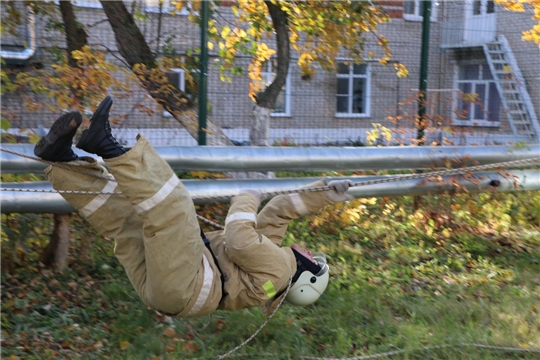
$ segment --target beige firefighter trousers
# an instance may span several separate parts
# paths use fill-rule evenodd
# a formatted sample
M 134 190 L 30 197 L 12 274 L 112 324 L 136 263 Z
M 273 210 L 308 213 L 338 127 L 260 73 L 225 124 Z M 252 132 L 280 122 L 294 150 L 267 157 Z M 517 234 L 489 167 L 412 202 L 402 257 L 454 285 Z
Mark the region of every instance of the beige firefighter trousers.
M 124 268 L 132 284 L 140 297 L 147 305 L 169 314 L 176 314 L 184 310 L 195 290 L 197 275 L 203 256 L 204 245 L 200 237 L 199 228 L 193 203 L 187 191 L 169 166 L 155 151 L 144 137 L 140 136 L 135 146 L 125 154 L 105 161 L 113 177 L 93 159 L 68 163 L 77 169 L 88 172 L 85 174 L 53 166 L 45 169 L 49 180 L 56 190 L 74 190 L 100 192 L 116 192 L 121 191 L 122 195 L 96 195 L 62 194 L 65 199 L 73 206 L 104 236 L 115 240 L 115 254 Z M 96 178 L 90 174 L 108 175 L 108 179 Z

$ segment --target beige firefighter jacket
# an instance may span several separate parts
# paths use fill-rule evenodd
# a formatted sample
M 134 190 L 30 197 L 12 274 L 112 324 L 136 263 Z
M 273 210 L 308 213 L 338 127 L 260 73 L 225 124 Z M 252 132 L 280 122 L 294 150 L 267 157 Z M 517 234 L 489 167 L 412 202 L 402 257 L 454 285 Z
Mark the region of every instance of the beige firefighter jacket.
M 218 309 L 233 310 L 256 306 L 263 306 L 263 312 L 268 315 L 281 299 L 275 295 L 283 293 L 296 269 L 296 260 L 290 247 L 280 247 L 290 221 L 317 210 L 322 207 L 336 202 L 350 199 L 349 195 L 342 195 L 332 192 L 315 192 L 280 195 L 273 198 L 257 213 L 259 202 L 250 194 L 241 194 L 233 198 L 226 221 L 225 230 L 213 232 L 207 234 L 225 279 L 225 293 Z M 318 187 L 327 185 L 324 179 L 305 186 L 309 187 Z

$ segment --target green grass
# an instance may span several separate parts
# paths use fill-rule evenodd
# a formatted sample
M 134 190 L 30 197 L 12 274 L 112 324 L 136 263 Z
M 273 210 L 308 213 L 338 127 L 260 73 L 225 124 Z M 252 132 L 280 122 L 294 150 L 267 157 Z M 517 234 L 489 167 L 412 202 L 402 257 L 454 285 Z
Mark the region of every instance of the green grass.
M 441 199 L 425 198 L 421 211 L 413 212 L 408 198 L 332 207 L 292 224 L 284 243 L 296 242 L 327 251 L 332 277 L 328 290 L 314 306 L 299 308 L 284 305 L 256 337 L 231 357 L 242 359 L 299 359 L 303 356 L 347 358 L 402 350 L 389 358 L 396 359 L 538 359 L 540 347 L 540 239 L 538 211 L 540 192 L 526 194 L 466 196 Z M 34 239 L 15 262 L 11 256 L 13 238 L 3 240 L 2 260 L 11 265 L 2 272 L 2 359 L 170 359 L 213 358 L 229 351 L 253 334 L 265 320 L 259 309 L 217 313 L 200 319 L 171 319 L 146 309 L 133 290 L 121 267 L 112 254 L 112 242 L 102 238 L 74 216 L 70 268 L 60 275 L 40 266 L 35 255 L 43 244 Z M 537 351 L 523 352 L 475 347 L 471 344 L 528 349 Z M 44 217 L 43 226 L 50 226 L 50 218 Z M 46 239 L 47 230 L 37 233 Z

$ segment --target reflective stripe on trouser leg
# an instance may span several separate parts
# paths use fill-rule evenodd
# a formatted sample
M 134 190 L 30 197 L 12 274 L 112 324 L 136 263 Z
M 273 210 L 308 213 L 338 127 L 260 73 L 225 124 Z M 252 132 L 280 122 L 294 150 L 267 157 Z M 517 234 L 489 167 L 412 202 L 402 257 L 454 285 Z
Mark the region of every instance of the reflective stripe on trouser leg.
M 203 260 L 204 274 L 203 283 L 201 289 L 193 306 L 190 311 L 185 316 L 193 316 L 197 314 L 202 308 L 208 298 L 209 295 L 212 288 L 212 284 L 214 280 L 214 274 L 211 267 L 209 262 L 205 254 L 203 254 Z
M 175 314 L 181 312 L 193 296 L 197 282 L 197 274 L 203 263 L 203 253 L 204 245 L 200 238 L 199 228 L 192 199 L 182 183 L 178 180 L 170 167 L 155 151 L 146 139 L 141 135 L 134 147 L 126 153 L 116 158 L 104 160 L 115 177 L 122 192 L 131 202 L 143 221 L 143 231 L 147 276 L 146 292 L 149 300 L 156 309 L 171 314 Z
M 145 294 L 146 272 L 142 231 L 142 220 L 135 212 L 130 202 L 122 195 L 103 195 L 61 194 L 65 199 L 80 212 L 101 235 L 115 240 L 115 254 L 124 268 L 132 284 L 143 301 L 148 304 Z M 46 169 L 47 176 L 53 187 L 57 190 L 72 190 L 106 192 L 118 191 L 116 181 L 97 178 L 89 174 L 103 176 L 108 174 L 106 169 L 102 167 L 93 159 L 89 161 L 78 161 L 69 163 L 89 173 L 84 174 L 53 166 Z

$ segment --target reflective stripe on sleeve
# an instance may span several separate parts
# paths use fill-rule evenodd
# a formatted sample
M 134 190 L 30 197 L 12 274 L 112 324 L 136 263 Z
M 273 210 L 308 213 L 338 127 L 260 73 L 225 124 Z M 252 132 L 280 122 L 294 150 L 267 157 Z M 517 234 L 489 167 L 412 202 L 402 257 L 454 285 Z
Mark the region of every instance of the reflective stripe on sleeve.
M 201 310 L 205 303 L 209 295 L 212 286 L 214 275 L 213 271 L 206 257 L 206 254 L 203 254 L 204 274 L 203 284 L 199 293 L 197 299 L 195 303 L 191 309 L 185 316 L 192 316 L 197 314 Z
M 225 223 L 225 225 L 233 221 L 242 220 L 246 220 L 254 222 L 255 224 L 257 223 L 257 219 L 255 214 L 254 213 L 244 212 L 238 212 L 227 216 Z
M 151 197 L 134 206 L 135 210 L 138 214 L 151 209 L 158 204 L 164 200 L 167 196 L 171 194 L 174 189 L 180 182 L 177 176 L 174 173 L 169 180 L 162 186 L 162 188 Z
M 263 286 L 263 288 L 265 291 L 269 299 L 272 299 L 276 294 L 277 293 L 275 288 L 274 285 L 271 280 L 268 280 Z
M 288 195 L 293 205 L 297 212 L 301 215 L 305 215 L 309 213 L 309 211 L 299 193 L 293 193 L 295 194 L 290 194 Z
M 109 199 L 111 195 L 101 194 L 96 196 L 87 204 L 78 211 L 85 217 L 89 217 L 96 211 Z M 114 192 L 118 184 L 114 181 L 108 181 L 101 191 L 102 192 Z

